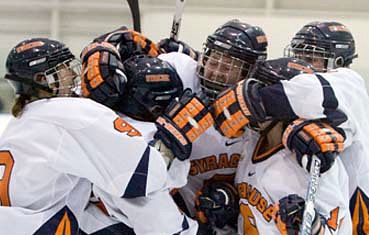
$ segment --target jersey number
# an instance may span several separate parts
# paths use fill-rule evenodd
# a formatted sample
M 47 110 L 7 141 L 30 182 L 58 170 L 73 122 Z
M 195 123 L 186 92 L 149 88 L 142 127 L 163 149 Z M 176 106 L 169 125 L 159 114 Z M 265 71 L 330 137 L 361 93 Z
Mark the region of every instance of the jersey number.
M 118 131 L 122 133 L 127 133 L 127 135 L 131 137 L 136 136 L 141 136 L 141 133 L 132 126 L 127 122 L 121 118 L 119 117 L 120 118 L 116 118 L 114 122 L 114 128 Z
M 0 205 L 3 206 L 10 206 L 9 190 L 9 186 L 10 178 L 12 170 L 14 163 L 13 157 L 9 151 L 0 151 Z
M 255 217 L 252 212 L 250 208 L 247 204 L 241 204 L 240 207 L 240 212 L 242 216 L 243 220 L 243 234 L 246 235 L 259 235 L 258 229 L 257 229 L 256 225 L 256 221 Z

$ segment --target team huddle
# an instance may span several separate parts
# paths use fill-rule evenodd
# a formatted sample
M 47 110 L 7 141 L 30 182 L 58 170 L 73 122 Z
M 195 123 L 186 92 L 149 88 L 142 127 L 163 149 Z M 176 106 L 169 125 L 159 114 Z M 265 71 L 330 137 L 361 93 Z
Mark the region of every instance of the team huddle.
M 369 99 L 363 78 L 349 67 L 357 56 L 354 38 L 346 26 L 337 22 L 313 22 L 305 25 L 293 36 L 289 45 L 284 50 L 284 58 L 267 59 L 268 37 L 261 28 L 236 20 L 230 20 L 216 29 L 205 41 L 203 51 L 198 52 L 185 42 L 167 38 L 155 43 L 140 33 L 123 27 L 95 38 L 82 51 L 78 60 L 62 42 L 46 38 L 27 39 L 17 44 L 10 52 L 6 61 L 7 72 L 5 76 L 15 90 L 16 98 L 12 110 L 13 117 L 0 138 L 0 233 L 15 235 L 226 235 L 256 235 L 269 234 L 294 235 L 369 234 L 369 157 L 369 140 L 366 135 L 369 131 Z

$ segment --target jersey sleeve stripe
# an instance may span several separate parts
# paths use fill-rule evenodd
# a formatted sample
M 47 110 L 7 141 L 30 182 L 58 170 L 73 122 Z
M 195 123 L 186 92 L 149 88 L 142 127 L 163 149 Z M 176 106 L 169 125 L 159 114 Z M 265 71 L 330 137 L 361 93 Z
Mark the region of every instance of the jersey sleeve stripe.
M 324 109 L 323 113 L 327 116 L 327 120 L 332 124 L 336 126 L 340 125 L 341 124 L 346 121 L 347 121 L 347 116 L 342 112 L 338 110 L 338 101 L 335 95 L 335 93 L 330 84 L 322 75 L 318 74 L 316 74 L 316 76 L 320 82 L 323 90 L 323 95 L 324 97 L 322 105 Z
M 261 98 L 267 115 L 282 120 L 289 119 L 287 120 L 297 119 L 297 116 L 293 110 L 293 109 L 284 90 L 283 85 L 280 83 L 276 83 L 278 84 L 271 85 L 261 89 L 260 92 Z
M 173 234 L 174 235 L 179 235 L 184 231 L 188 229 L 190 228 L 188 227 L 190 227 L 187 219 L 185 215 L 182 223 L 182 230 L 177 233 Z
M 139 163 L 128 184 L 124 193 L 123 198 L 132 198 L 136 197 L 145 196 L 146 194 L 146 190 L 148 171 L 150 152 L 150 148 L 148 145 Z

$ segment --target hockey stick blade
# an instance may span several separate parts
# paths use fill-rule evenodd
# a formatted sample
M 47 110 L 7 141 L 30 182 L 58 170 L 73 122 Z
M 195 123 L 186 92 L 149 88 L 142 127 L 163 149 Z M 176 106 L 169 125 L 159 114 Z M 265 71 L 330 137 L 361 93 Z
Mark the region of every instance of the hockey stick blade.
M 129 5 L 133 21 L 133 27 L 135 31 L 140 32 L 141 32 L 141 21 L 140 16 L 139 1 L 137 0 L 127 0 L 127 1 Z
M 176 0 L 176 11 L 174 16 L 171 30 L 170 34 L 170 38 L 176 41 L 178 40 L 179 29 L 181 24 L 182 15 L 184 10 L 185 2 L 185 0 Z
M 310 179 L 309 183 L 305 202 L 305 206 L 303 214 L 303 219 L 301 227 L 301 235 L 311 235 L 312 231 L 312 225 L 315 215 L 315 209 L 314 211 L 315 204 L 315 200 L 318 189 L 319 184 L 321 163 L 320 159 L 314 155 L 313 154 L 310 172 Z

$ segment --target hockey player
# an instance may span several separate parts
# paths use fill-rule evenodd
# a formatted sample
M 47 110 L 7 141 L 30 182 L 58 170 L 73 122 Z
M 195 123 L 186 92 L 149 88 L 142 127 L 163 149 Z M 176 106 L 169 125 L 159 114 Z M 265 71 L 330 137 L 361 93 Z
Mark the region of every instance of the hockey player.
M 240 214 L 238 226 L 239 234 L 285 234 L 291 235 L 298 234 L 300 229 L 304 207 L 304 198 L 308 186 L 309 178 L 308 172 L 301 170 L 295 159 L 300 159 L 299 163 L 309 169 L 301 154 L 315 155 L 324 160 L 322 166 L 330 165 L 330 170 L 321 175 L 320 183 L 316 199 L 315 215 L 312 226 L 312 234 L 351 234 L 348 198 L 348 178 L 342 163 L 339 159 L 334 161 L 336 155 L 342 150 L 344 137 L 324 120 L 319 119 L 311 120 L 298 119 L 289 125 L 291 119 L 286 118 L 278 121 L 271 120 L 259 122 L 250 117 L 250 126 L 253 130 L 248 130 L 245 134 L 248 140 L 244 145 L 245 151 L 237 169 L 236 181 L 240 199 Z M 294 77 L 299 74 L 313 71 L 311 66 L 303 61 L 291 58 L 283 58 L 258 63 L 252 79 L 248 79 L 239 83 L 233 88 L 229 89 L 221 94 L 214 103 L 214 111 L 216 116 L 223 111 L 223 106 L 248 113 L 246 109 L 251 107 L 250 103 L 233 102 L 238 99 L 250 101 L 257 88 L 264 89 L 257 86 L 276 84 Z M 278 225 L 275 227 L 274 216 Z
M 348 67 L 357 56 L 355 52 L 355 41 L 349 29 L 343 24 L 336 22 L 313 22 L 306 25 L 295 35 L 286 51 L 287 53 L 313 62 L 314 66 L 322 71 L 318 78 L 322 86 L 324 85 L 324 99 L 315 100 L 318 102 L 323 100 L 323 107 L 316 110 L 321 112 L 323 108 L 327 117 L 331 116 L 329 110 L 329 102 L 334 101 L 333 107 L 341 111 L 345 114 L 346 118 L 340 122 L 338 126 L 344 130 L 347 137 L 345 143 L 345 148 L 343 152 L 340 156 L 346 168 L 350 181 L 350 207 L 353 225 L 353 234 L 369 234 L 369 228 L 368 218 L 369 214 L 369 184 L 368 180 L 369 172 L 369 162 L 367 158 L 369 151 L 369 143 L 366 133 L 369 129 L 368 110 L 361 107 L 368 107 L 369 103 L 369 98 L 365 87 L 365 83 L 361 76 Z M 312 114 L 303 113 L 299 110 L 295 110 L 296 114 L 300 116 Z
M 179 99 L 183 91 L 183 87 L 182 82 L 175 70 L 172 66 L 162 60 L 145 55 L 136 55 L 128 59 L 122 64 L 120 63 L 119 56 L 114 47 L 106 42 L 100 43 L 93 43 L 87 46 L 81 54 L 82 65 L 82 81 L 83 95 L 111 108 L 115 111 L 128 123 L 134 126 L 142 135 L 147 143 L 151 144 L 154 140 L 154 135 L 158 132 L 154 122 L 159 116 L 163 114 L 168 105 L 175 99 Z M 185 184 L 189 168 L 189 161 L 180 161 L 177 157 L 175 160 L 172 151 L 162 144 L 155 144 L 155 146 L 161 153 L 169 166 L 167 187 L 171 188 L 180 187 Z M 118 82 L 114 72 L 119 64 L 127 76 L 125 80 Z M 115 55 L 118 60 L 118 62 L 108 63 L 108 55 Z M 95 81 L 101 78 L 103 81 L 97 84 Z M 122 83 L 120 86 L 115 85 Z
M 85 209 L 93 188 L 106 203 L 107 210 L 122 225 L 119 229 L 125 234 L 194 234 L 198 227 L 180 213 L 168 194 L 166 166 L 160 154 L 153 148 L 148 145 L 137 130 L 109 109 L 89 99 L 77 98 L 80 65 L 65 45 L 57 41 L 43 38 L 36 38 L 22 41 L 11 50 L 6 62 L 7 72 L 5 78 L 11 82 L 18 96 L 12 112 L 15 118 L 11 120 L 0 141 L 0 159 L 2 168 L 0 190 L 1 207 L 0 208 L 1 234 L 67 234 L 76 235 L 82 232 L 86 218 Z M 115 66 L 114 70 L 104 70 L 113 76 L 119 88 L 124 79 L 117 63 L 117 54 L 108 54 L 104 58 Z M 158 207 L 163 210 L 159 218 L 155 213 Z M 114 209 L 110 208 L 111 203 L 115 205 Z M 101 82 L 99 77 L 95 82 Z
M 100 43 L 93 43 L 86 47 L 81 54 L 82 65 L 82 95 L 111 108 L 130 123 L 134 124 L 144 137 L 148 143 L 154 140 L 154 135 L 157 130 L 154 123 L 157 118 L 161 115 L 172 100 L 180 97 L 183 91 L 183 84 L 175 70 L 171 65 L 157 58 L 151 57 L 147 55 L 135 55 L 128 59 L 122 64 L 118 57 L 118 62 L 114 63 L 107 63 L 105 54 L 114 53 L 115 50 L 111 50 L 112 45 L 105 42 Z M 108 68 L 113 72 L 116 68 L 115 64 L 119 64 L 126 77 L 124 81 L 116 81 L 116 77 L 104 71 Z M 173 157 L 168 148 L 167 152 L 163 152 L 166 161 L 168 166 Z M 104 82 L 96 84 L 95 80 L 101 77 Z M 93 71 L 93 67 L 97 73 L 88 73 L 89 70 Z M 117 87 L 116 84 L 122 84 Z M 188 171 L 188 166 L 187 169 L 186 176 Z
M 218 230 L 231 230 L 235 228 L 234 218 L 235 210 L 233 202 L 235 201 L 232 188 L 235 173 L 244 143 L 243 137 L 234 140 L 230 140 L 220 135 L 212 126 L 192 144 L 192 152 L 190 156 L 191 167 L 187 185 L 179 189 L 175 197 L 178 204 L 185 205 L 184 210 L 193 217 L 197 217 L 203 225 L 215 228 L 219 234 L 228 234 Z M 207 37 L 204 50 L 199 59 L 198 63 L 189 56 L 176 52 L 158 55 L 160 58 L 169 62 L 175 67 L 178 73 L 184 81 L 184 86 L 189 87 L 201 97 L 210 102 L 224 89 L 249 76 L 250 71 L 257 60 L 262 60 L 266 58 L 267 39 L 261 28 L 244 23 L 237 20 L 230 20 L 220 27 L 211 35 Z M 181 52 L 194 51 L 191 49 L 185 49 L 189 46 L 181 42 L 177 42 L 177 47 L 174 41 L 162 40 L 159 46 L 167 52 L 174 51 L 179 48 L 184 48 Z M 171 42 L 167 46 L 164 42 Z M 209 235 L 213 231 L 207 231 Z M 201 195 L 197 196 L 199 190 Z
M 340 155 L 349 175 L 350 183 L 351 210 L 354 234 L 366 234 L 369 227 L 366 222 L 368 203 L 368 190 L 367 178 L 369 170 L 369 163 L 366 159 L 368 140 L 365 136 L 365 129 L 369 126 L 366 111 L 363 107 L 369 106 L 369 100 L 363 79 L 355 72 L 348 68 L 352 62 L 357 56 L 355 52 L 355 43 L 352 35 L 345 25 L 335 22 L 314 22 L 306 25 L 296 34 L 287 50 L 295 56 L 312 62 L 316 68 L 324 73 L 300 75 L 290 80 L 266 87 L 262 90 L 255 89 L 253 93 L 257 101 L 252 109 L 257 115 L 256 119 L 262 120 L 267 116 L 277 119 L 288 117 L 300 117 L 308 119 L 315 118 L 325 118 L 332 124 L 343 129 L 346 136 L 344 152 Z M 230 122 L 227 128 L 229 131 L 231 125 L 236 129 L 227 134 L 230 138 L 236 130 L 242 129 L 248 122 L 246 117 L 241 123 L 237 123 L 237 127 Z M 326 172 L 330 166 L 325 164 L 321 169 Z M 356 156 L 353 160 L 352 156 Z

